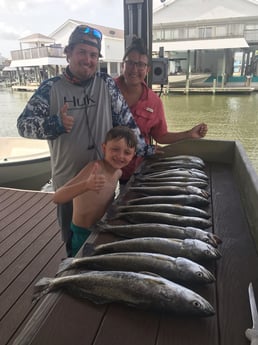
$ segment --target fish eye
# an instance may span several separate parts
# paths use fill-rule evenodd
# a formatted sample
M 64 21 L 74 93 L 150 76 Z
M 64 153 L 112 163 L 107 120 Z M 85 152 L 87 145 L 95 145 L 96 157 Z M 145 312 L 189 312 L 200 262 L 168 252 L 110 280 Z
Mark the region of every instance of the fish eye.
M 194 306 L 198 308 L 202 305 L 196 300 L 194 300 L 193 303 Z
M 198 277 L 203 277 L 203 273 L 200 271 L 198 271 L 197 274 Z

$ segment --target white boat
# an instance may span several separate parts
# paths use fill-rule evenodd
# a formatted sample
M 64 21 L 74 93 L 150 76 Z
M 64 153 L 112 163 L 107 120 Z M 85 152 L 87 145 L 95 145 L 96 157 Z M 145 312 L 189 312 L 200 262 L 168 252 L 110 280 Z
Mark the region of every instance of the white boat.
M 26 139 L 21 137 L 0 137 L 0 186 L 3 187 L 33 190 L 40 190 L 43 185 L 51 178 L 50 155 L 47 141 L 43 140 Z
M 168 86 L 171 87 L 185 87 L 187 78 L 186 74 L 179 74 L 175 75 L 169 75 L 168 78 Z M 194 85 L 202 83 L 211 76 L 210 75 L 210 74 L 205 73 L 202 73 L 198 74 L 189 74 L 188 81 L 189 79 L 189 86 L 192 85 Z

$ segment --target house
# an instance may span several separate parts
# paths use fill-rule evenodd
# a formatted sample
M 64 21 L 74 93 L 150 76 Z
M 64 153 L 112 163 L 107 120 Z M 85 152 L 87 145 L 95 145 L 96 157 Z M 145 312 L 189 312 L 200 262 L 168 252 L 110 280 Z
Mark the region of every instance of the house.
M 76 26 L 83 24 L 86 25 L 93 26 L 101 31 L 103 35 L 101 52 L 103 57 L 100 59 L 99 66 L 99 70 L 104 71 L 113 76 L 117 76 L 120 71 L 120 64 L 122 60 L 124 49 L 124 39 L 123 30 L 83 22 L 71 19 L 68 19 L 67 21 L 48 36 L 37 33 L 20 39 L 20 50 L 12 51 L 11 54 L 12 59 L 10 67 L 17 70 L 18 81 L 19 85 L 27 85 L 33 83 L 37 85 L 43 80 L 61 73 L 67 64 L 66 57 L 64 53 L 64 48 L 68 41 L 69 36 Z
M 75 28 L 77 26 L 82 24 L 92 26 L 97 29 L 101 31 L 103 36 L 102 40 L 101 53 L 103 56 L 100 60 L 100 70 L 108 73 L 113 76 L 119 75 L 120 69 L 120 65 L 124 52 L 124 31 L 120 29 L 112 28 L 94 24 L 87 23 L 80 21 L 69 19 L 62 25 L 53 32 L 50 36 L 55 39 L 55 42 L 60 44 L 63 48 L 67 44 L 69 37 L 71 33 Z
M 169 70 L 170 74 L 184 73 L 209 73 L 217 77 L 221 76 L 228 80 L 232 75 L 243 76 L 250 75 L 254 76 L 258 75 L 258 1 L 252 0 L 170 0 L 163 1 L 161 6 L 154 11 L 153 18 L 153 53 L 157 56 L 162 50 L 169 61 Z

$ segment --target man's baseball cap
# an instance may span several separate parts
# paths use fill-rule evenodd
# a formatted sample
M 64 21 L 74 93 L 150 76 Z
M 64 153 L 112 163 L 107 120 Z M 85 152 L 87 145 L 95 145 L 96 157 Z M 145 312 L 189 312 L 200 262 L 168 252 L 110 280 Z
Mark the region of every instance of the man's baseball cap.
M 101 48 L 102 33 L 97 29 L 90 27 L 86 25 L 78 25 L 74 30 L 69 37 L 68 46 L 77 44 L 82 43 L 83 43 L 96 47 L 99 51 L 99 56 L 102 57 L 101 52 L 100 54 Z M 98 42 L 87 40 L 87 37 L 94 39 Z

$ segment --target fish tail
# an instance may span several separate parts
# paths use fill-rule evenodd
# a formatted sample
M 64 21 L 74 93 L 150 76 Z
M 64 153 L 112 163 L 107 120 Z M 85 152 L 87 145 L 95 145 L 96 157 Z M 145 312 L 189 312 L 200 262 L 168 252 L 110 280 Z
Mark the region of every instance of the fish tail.
M 34 291 L 32 301 L 34 303 L 44 296 L 45 295 L 50 291 L 50 286 L 52 282 L 53 278 L 49 278 L 43 277 L 45 278 L 40 279 L 36 284 L 34 288 Z
M 69 269 L 69 267 L 72 263 L 74 259 L 75 258 L 69 258 L 71 257 L 64 259 L 60 264 L 58 268 L 58 270 L 56 274 L 56 276 L 65 271 Z

